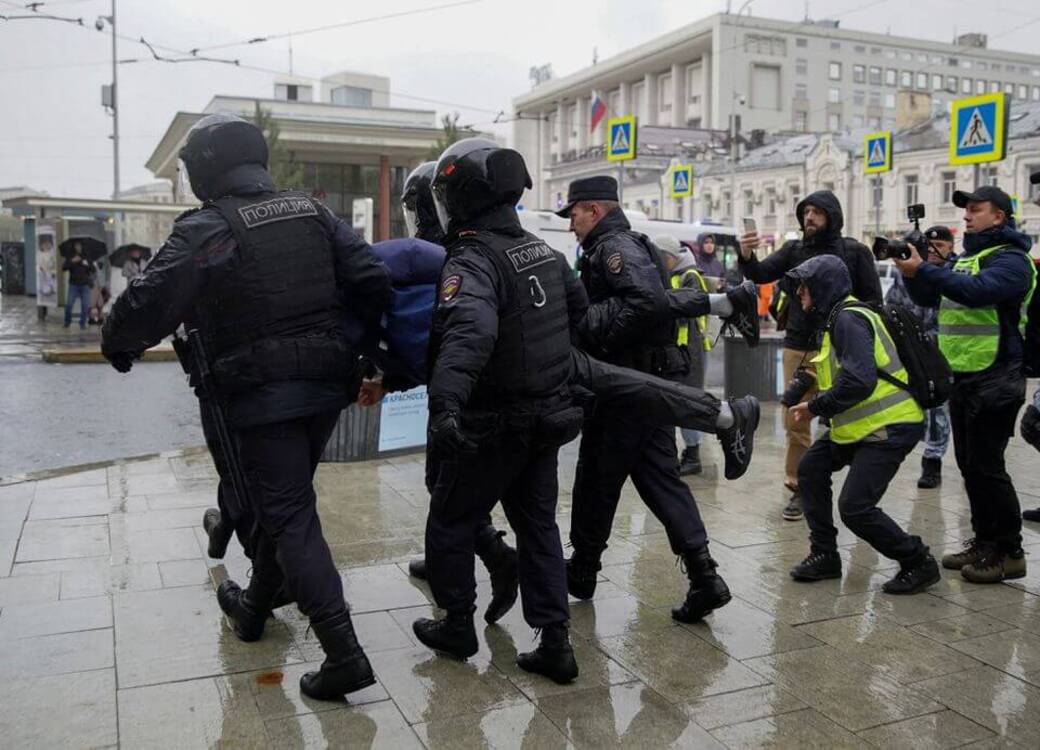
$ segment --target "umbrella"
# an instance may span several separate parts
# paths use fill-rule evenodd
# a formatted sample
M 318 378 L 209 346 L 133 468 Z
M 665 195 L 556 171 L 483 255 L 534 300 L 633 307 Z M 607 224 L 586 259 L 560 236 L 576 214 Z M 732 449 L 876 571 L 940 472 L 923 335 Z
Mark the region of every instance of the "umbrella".
M 107 256 L 107 245 L 102 241 L 93 237 L 87 236 L 73 236 L 60 243 L 59 248 L 61 255 L 66 258 L 71 258 L 75 253 L 75 245 L 80 244 L 79 253 L 83 256 L 92 261 L 96 261 Z
M 118 247 L 109 257 L 109 261 L 112 266 L 121 268 L 130 257 L 131 252 L 138 251 L 140 260 L 146 261 L 151 258 L 152 252 L 150 248 L 136 243 L 130 243 Z

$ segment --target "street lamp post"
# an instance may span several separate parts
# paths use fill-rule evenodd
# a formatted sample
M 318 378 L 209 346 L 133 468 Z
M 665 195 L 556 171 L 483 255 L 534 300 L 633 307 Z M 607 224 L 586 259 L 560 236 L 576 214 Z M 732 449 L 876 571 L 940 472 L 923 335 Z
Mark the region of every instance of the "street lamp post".
M 112 81 L 108 98 L 106 105 L 111 109 L 113 120 L 112 140 L 113 144 L 113 199 L 117 199 L 120 192 L 119 139 L 118 73 L 116 10 L 116 0 L 111 0 L 111 11 L 109 16 L 99 16 L 95 22 L 95 28 L 99 31 L 103 31 L 106 21 L 111 30 L 111 53 Z

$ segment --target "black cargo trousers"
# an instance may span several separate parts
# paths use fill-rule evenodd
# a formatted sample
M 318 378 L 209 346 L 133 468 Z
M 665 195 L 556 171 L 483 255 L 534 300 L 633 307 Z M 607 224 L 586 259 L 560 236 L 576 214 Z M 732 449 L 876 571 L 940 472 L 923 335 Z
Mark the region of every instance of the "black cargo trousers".
M 517 540 L 519 582 L 524 619 L 533 629 L 569 620 L 565 564 L 556 516 L 558 493 L 558 443 L 541 439 L 533 429 L 505 429 L 476 440 L 477 452 L 446 456 L 432 448 L 428 453 L 427 484 L 432 497 L 425 538 L 427 574 L 437 605 L 451 613 L 470 613 L 475 609 L 476 587 L 474 572 L 475 543 L 496 503 L 500 501 Z
M 256 525 L 253 548 L 253 574 L 249 584 L 250 598 L 266 607 L 282 586 L 311 622 L 320 622 L 346 610 L 342 583 L 323 534 L 317 511 L 317 499 L 313 484 L 315 470 L 340 412 L 333 410 L 295 419 L 241 429 L 236 434 L 239 452 L 247 478 Z
M 235 534 L 247 557 L 253 558 L 252 542 L 255 524 L 255 516 L 252 508 L 248 503 L 241 500 L 236 501 L 234 488 L 225 452 L 217 437 L 217 432 L 213 422 L 210 407 L 206 400 L 199 397 L 201 422 L 205 441 L 219 478 L 217 494 L 217 502 L 222 524 L 235 530 Z M 237 513 L 232 512 L 231 507 L 237 508 Z M 236 438 L 231 433 L 232 441 Z

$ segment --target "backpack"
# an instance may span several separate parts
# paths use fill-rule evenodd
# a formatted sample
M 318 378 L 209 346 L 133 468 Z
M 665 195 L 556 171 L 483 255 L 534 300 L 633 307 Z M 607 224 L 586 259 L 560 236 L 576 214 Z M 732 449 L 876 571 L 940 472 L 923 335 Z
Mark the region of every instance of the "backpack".
M 881 318 L 895 346 L 901 362 L 908 375 L 908 384 L 904 384 L 882 370 L 878 369 L 878 377 L 910 393 L 922 408 L 926 410 L 940 406 L 949 400 L 954 382 L 953 373 L 936 340 L 929 335 L 921 320 L 904 306 L 896 304 L 877 305 L 873 303 L 855 302 L 839 305 L 832 317 L 831 324 L 838 310 L 859 307 L 871 310 Z

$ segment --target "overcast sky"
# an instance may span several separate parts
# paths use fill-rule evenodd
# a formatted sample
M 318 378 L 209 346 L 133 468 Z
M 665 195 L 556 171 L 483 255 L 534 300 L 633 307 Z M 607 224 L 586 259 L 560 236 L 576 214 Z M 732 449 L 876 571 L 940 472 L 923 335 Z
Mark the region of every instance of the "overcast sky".
M 294 73 L 315 78 L 345 69 L 390 76 L 394 105 L 461 112 L 462 121 L 488 129 L 496 111 L 509 110 L 512 97 L 529 89 L 528 69 L 549 62 L 560 76 L 589 65 L 595 47 L 601 59 L 725 8 L 726 0 L 524 0 L 484 0 L 465 6 L 300 36 L 293 41 Z M 25 185 L 66 196 L 108 196 L 112 190 L 111 121 L 100 105 L 100 85 L 110 82 L 110 36 L 94 30 L 95 17 L 109 12 L 110 0 L 54 0 L 41 6 L 41 11 L 84 19 L 86 27 L 44 20 L 0 21 L 0 83 L 4 104 L 0 122 L 0 186 Z M 185 50 L 443 4 L 452 0 L 382 0 L 378 2 L 309 0 L 281 3 L 252 0 L 118 0 L 119 34 L 169 48 Z M 215 94 L 271 96 L 274 73 L 199 62 L 175 64 L 152 61 L 144 45 L 120 40 L 118 58 L 142 60 L 120 65 L 121 182 L 124 188 L 153 180 L 144 164 L 176 111 L 200 111 Z M 1031 0 L 811 0 L 809 16 L 840 18 L 842 27 L 949 41 L 955 32 L 980 31 L 990 35 L 990 48 L 1039 53 L 1040 7 Z M 280 41 L 212 50 L 211 54 L 272 71 L 289 71 L 288 42 Z M 753 0 L 753 15 L 795 21 L 805 16 L 804 0 Z M 0 0 L 0 15 L 17 15 L 25 0 Z

